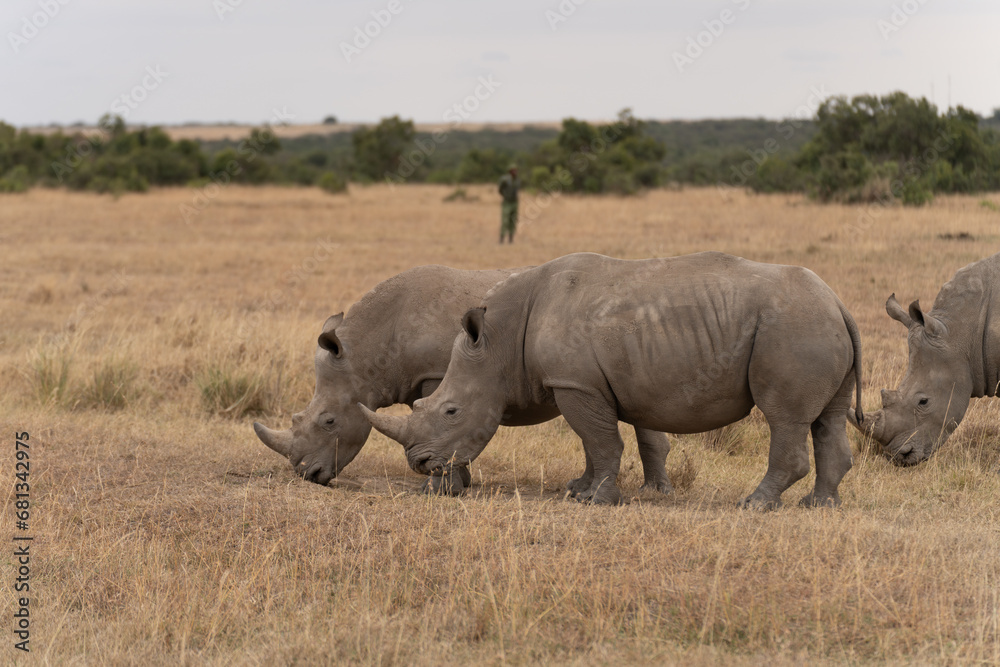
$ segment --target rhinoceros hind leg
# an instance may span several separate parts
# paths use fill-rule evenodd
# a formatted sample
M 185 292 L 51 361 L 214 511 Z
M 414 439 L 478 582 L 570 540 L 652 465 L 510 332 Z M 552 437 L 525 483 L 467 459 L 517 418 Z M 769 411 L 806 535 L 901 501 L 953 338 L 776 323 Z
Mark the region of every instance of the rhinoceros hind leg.
M 776 509 L 781 506 L 780 498 L 783 492 L 796 482 L 807 475 L 810 467 L 807 446 L 809 424 L 785 423 L 776 419 L 769 420 L 771 431 L 771 439 L 767 472 L 755 491 L 740 504 L 744 508 L 765 510 Z
M 635 430 L 639 454 L 643 467 L 644 482 L 639 492 L 650 490 L 667 495 L 673 491 L 671 483 L 665 469 L 665 462 L 670 450 L 670 442 L 664 433 L 636 427 Z
M 846 431 L 847 411 L 851 409 L 851 397 L 854 386 L 853 374 L 848 376 L 837 395 L 811 427 L 816 468 L 815 489 L 800 501 L 801 506 L 814 506 L 839 507 L 842 503 L 837 489 L 841 481 L 852 466 L 852 453 Z
M 596 504 L 618 504 L 622 498 L 616 484 L 624 445 L 619 434 L 616 408 L 609 400 L 600 394 L 568 389 L 558 389 L 554 392 L 557 405 L 569 425 L 582 440 L 592 474 L 592 481 L 588 488 L 574 494 L 577 500 Z

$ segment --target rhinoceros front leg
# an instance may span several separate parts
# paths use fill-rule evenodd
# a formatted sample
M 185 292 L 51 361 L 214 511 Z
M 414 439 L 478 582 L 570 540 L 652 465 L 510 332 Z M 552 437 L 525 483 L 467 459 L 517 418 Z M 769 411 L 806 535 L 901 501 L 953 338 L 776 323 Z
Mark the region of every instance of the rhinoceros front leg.
M 667 494 L 671 493 L 673 489 L 665 469 L 665 462 L 670 450 L 669 440 L 664 433 L 636 427 L 635 428 L 639 454 L 643 467 L 644 482 L 640 490 L 652 490 Z
M 618 431 L 618 422 L 616 410 L 603 396 L 573 389 L 557 389 L 554 394 L 557 405 L 569 425 L 582 440 L 592 477 L 590 487 L 574 494 L 578 501 L 599 504 L 617 504 L 621 497 L 616 484 L 624 445 Z
M 741 507 L 756 509 L 776 509 L 781 506 L 781 496 L 784 491 L 809 472 L 809 463 L 807 439 L 810 424 L 791 423 L 781 420 L 769 418 L 771 437 L 767 471 L 763 479 L 753 493 L 741 502 Z

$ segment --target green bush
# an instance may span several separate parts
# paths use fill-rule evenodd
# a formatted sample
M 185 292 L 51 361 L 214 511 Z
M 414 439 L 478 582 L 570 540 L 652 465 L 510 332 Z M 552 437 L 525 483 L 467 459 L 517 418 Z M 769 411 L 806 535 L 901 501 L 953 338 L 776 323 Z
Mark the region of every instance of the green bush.
M 528 186 L 537 190 L 545 189 L 552 179 L 552 173 L 549 167 L 545 166 L 535 166 L 531 168 L 528 180 Z
M 329 171 L 325 171 L 320 177 L 317 182 L 318 187 L 331 194 L 341 194 L 347 192 L 347 183 L 340 175 L 335 172 Z
M 932 201 L 934 196 L 932 183 L 930 178 L 915 178 L 904 180 L 901 196 L 902 204 L 909 206 L 921 206 Z
M 18 165 L 9 170 L 0 179 L 0 192 L 15 193 L 27 192 L 31 184 L 31 177 L 28 168 L 24 165 Z
M 427 176 L 426 181 L 427 183 L 438 184 L 445 184 L 450 185 L 455 183 L 455 170 L 447 168 L 438 168 L 430 171 Z
M 860 189 L 874 174 L 873 166 L 866 157 L 856 150 L 845 150 L 833 154 L 820 156 L 820 167 L 817 177 L 817 196 L 822 201 L 830 201 L 836 199 L 855 200 Z
M 804 183 L 803 174 L 792 164 L 779 156 L 769 156 L 759 167 L 753 176 L 747 181 L 753 191 L 765 193 L 802 191 Z
M 605 174 L 602 185 L 603 191 L 623 195 L 628 195 L 635 194 L 639 189 L 634 176 L 631 172 L 621 168 L 612 168 Z

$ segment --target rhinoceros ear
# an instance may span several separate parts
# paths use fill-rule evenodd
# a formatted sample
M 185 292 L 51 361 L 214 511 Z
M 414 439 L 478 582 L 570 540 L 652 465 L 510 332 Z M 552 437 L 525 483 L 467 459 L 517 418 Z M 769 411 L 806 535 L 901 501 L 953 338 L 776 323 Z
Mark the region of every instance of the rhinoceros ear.
M 343 353 L 343 347 L 339 339 L 336 334 L 335 330 L 342 322 L 344 317 L 344 313 L 339 313 L 328 318 L 324 324 L 322 332 L 318 338 L 318 345 L 322 348 L 328 351 L 336 358 L 340 358 Z
M 893 319 L 901 323 L 908 328 L 912 327 L 913 322 L 912 318 L 902 308 L 896 299 L 894 292 L 888 299 L 885 305 L 887 314 Z
M 936 337 L 942 336 L 947 333 L 947 328 L 941 321 L 927 313 L 923 313 L 920 307 L 918 299 L 910 304 L 909 309 L 909 317 L 916 323 L 923 327 L 928 335 Z
M 470 337 L 473 344 L 477 344 L 480 340 L 485 324 L 484 320 L 486 308 L 473 308 L 466 312 L 462 320 L 462 325 L 464 329 Z

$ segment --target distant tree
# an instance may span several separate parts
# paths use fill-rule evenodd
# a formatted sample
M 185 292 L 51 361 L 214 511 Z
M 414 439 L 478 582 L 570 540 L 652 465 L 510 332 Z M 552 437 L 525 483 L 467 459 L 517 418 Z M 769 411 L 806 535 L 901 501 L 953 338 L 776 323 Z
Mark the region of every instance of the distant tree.
M 398 115 L 381 120 L 376 127 L 362 127 L 353 133 L 352 140 L 356 170 L 362 177 L 373 180 L 379 180 L 397 174 L 404 152 L 411 147 L 415 136 L 415 128 L 412 120 L 403 121 Z
M 329 115 L 323 119 L 322 123 L 328 125 L 334 125 L 338 123 L 337 117 L 333 115 Z
M 919 205 L 930 200 L 934 191 L 975 191 L 1000 186 L 1000 149 L 992 141 L 992 134 L 980 131 L 978 115 L 960 106 L 943 115 L 925 98 L 913 99 L 900 91 L 885 96 L 859 95 L 849 100 L 842 96 L 828 99 L 820 105 L 816 118 L 816 135 L 804 145 L 795 162 L 804 174 L 811 192 L 821 200 L 867 201 L 897 198 L 905 204 Z
M 630 194 L 643 187 L 654 187 L 660 184 L 662 169 L 660 163 L 666 154 L 666 148 L 662 142 L 645 134 L 645 124 L 634 117 L 631 109 L 624 109 L 618 115 L 617 120 L 609 124 L 596 126 L 574 118 L 564 119 L 561 130 L 555 141 L 542 144 L 529 158 L 531 183 L 543 178 L 543 171 L 534 169 L 542 167 L 550 173 L 567 173 L 570 181 L 559 186 L 568 190 L 591 193 L 610 192 Z
M 508 152 L 491 148 L 480 150 L 474 148 L 463 157 L 456 171 L 455 180 L 459 183 L 490 182 L 497 180 L 507 171 L 511 162 L 511 157 Z

